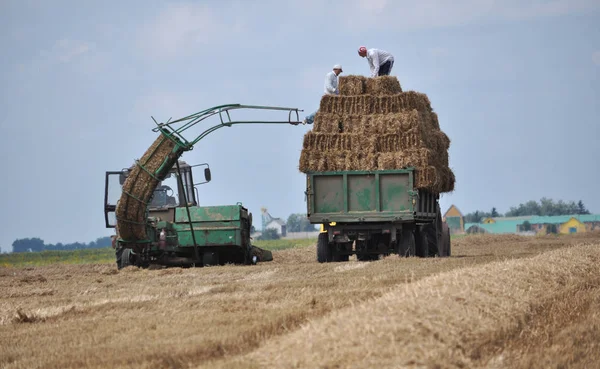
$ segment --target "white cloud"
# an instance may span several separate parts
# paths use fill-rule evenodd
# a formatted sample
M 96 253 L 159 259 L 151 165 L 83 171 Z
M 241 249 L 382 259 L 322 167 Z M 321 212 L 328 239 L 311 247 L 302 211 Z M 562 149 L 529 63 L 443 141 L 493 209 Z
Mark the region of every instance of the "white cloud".
M 508 0 L 500 2 L 493 0 L 459 0 L 455 1 L 435 0 L 410 1 L 406 0 L 391 1 L 383 0 L 349 0 L 344 8 L 342 17 L 348 19 L 346 24 L 350 29 L 359 30 L 366 28 L 381 29 L 379 28 L 408 30 L 454 26 L 485 20 L 495 20 L 499 19 L 510 20 L 563 15 L 587 11 L 600 8 L 600 3 L 595 0 L 563 0 L 539 1 Z
M 597 51 L 592 54 L 592 60 L 596 65 L 600 66 L 600 51 Z
M 62 39 L 55 42 L 55 43 L 50 50 L 41 50 L 40 55 L 46 62 L 55 63 L 57 62 L 62 63 L 68 63 L 74 60 L 78 57 L 91 51 L 94 47 L 91 43 L 83 41 L 79 41 L 67 39 Z
M 183 54 L 200 46 L 214 45 L 225 41 L 233 36 L 242 32 L 245 28 L 239 18 L 233 17 L 223 12 L 217 12 L 207 5 L 192 3 L 183 3 L 179 4 L 170 4 L 149 24 L 141 29 L 139 43 L 143 50 L 158 57 L 171 57 L 175 54 Z
M 523 1 L 516 1 L 508 2 L 506 7 L 498 9 L 499 13 L 503 16 L 510 19 L 516 19 L 542 17 L 553 16 L 557 16 L 582 12 L 596 8 L 599 8 L 599 3 L 594 0 L 549 0 L 545 1 L 531 1 L 527 2 Z
M 448 55 L 448 49 L 443 47 L 432 47 L 434 48 L 429 48 L 428 51 L 429 54 L 434 57 L 443 57 L 447 55 Z
M 106 64 L 106 55 L 102 56 L 102 53 L 98 53 L 94 44 L 86 41 L 82 41 L 71 39 L 61 39 L 54 42 L 51 47 L 40 50 L 37 56 L 29 60 L 18 63 L 15 67 L 15 71 L 19 73 L 24 73 L 30 76 L 35 73 L 44 74 L 60 65 L 68 65 L 67 69 L 70 73 L 74 72 L 92 74 L 101 70 Z M 35 83 L 30 79 L 31 83 L 30 87 L 35 88 Z M 24 83 L 21 88 L 28 87 Z
M 182 96 L 176 96 L 175 94 L 155 91 L 151 91 L 137 98 L 133 106 L 132 112 L 132 116 L 143 120 L 136 123 L 138 123 L 147 126 L 153 125 L 151 118 L 152 115 L 157 121 L 162 122 L 168 120 L 170 117 L 175 119 L 180 118 L 173 116 L 174 113 L 184 111 L 184 104 L 182 101 Z

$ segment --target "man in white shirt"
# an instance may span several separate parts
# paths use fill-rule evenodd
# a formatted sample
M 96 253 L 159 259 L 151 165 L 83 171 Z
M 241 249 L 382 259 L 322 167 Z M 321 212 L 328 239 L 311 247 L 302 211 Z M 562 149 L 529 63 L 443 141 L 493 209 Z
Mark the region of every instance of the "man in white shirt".
M 331 72 L 327 73 L 325 79 L 325 83 L 324 90 L 325 94 L 335 95 L 339 95 L 338 84 L 338 78 L 339 74 L 343 72 L 341 64 L 335 64 Z M 313 124 L 315 115 L 316 115 L 317 111 L 309 115 L 303 120 L 302 124 Z
M 367 50 L 367 47 L 361 46 L 358 50 L 358 54 L 362 57 L 366 57 L 368 61 L 370 67 L 371 73 L 371 77 L 381 76 L 390 74 L 394 63 L 394 57 L 390 53 L 386 51 L 373 48 Z

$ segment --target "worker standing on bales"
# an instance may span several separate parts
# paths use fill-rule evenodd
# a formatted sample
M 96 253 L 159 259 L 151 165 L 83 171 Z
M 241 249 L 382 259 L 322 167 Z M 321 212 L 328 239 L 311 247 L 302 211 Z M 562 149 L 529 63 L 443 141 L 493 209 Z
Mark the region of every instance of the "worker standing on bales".
M 338 78 L 339 74 L 343 72 L 341 64 L 335 64 L 331 72 L 327 73 L 325 79 L 325 83 L 324 90 L 325 94 L 335 95 L 339 95 L 338 82 Z M 315 115 L 316 115 L 317 111 L 309 115 L 303 120 L 302 124 L 313 124 Z
M 390 75 L 394 62 L 394 57 L 390 53 L 386 51 L 373 48 L 367 50 L 367 47 L 361 46 L 358 50 L 359 56 L 367 58 L 370 68 L 371 72 L 371 77 Z

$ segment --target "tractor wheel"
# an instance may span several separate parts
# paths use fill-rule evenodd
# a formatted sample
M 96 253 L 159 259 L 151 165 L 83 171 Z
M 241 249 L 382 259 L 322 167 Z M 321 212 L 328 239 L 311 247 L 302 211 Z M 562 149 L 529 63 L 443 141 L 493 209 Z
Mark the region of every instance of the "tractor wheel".
M 123 248 L 118 247 L 115 251 L 116 260 L 117 268 L 120 269 L 121 269 L 121 261 L 123 250 Z
M 135 256 L 130 248 L 123 248 L 121 252 L 120 259 L 118 259 L 118 269 L 122 269 L 127 267 L 130 266 L 135 265 Z
M 328 233 L 320 233 L 318 237 L 317 250 L 317 261 L 320 263 L 329 262 L 333 262 L 333 253 L 329 243 Z

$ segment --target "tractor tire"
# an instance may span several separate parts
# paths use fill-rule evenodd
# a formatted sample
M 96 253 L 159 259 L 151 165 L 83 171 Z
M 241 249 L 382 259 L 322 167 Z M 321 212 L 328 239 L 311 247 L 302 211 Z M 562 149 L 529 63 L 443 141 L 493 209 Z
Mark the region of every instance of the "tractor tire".
M 320 233 L 318 237 L 317 250 L 317 261 L 320 263 L 330 262 L 334 261 L 333 258 L 333 251 L 329 244 L 329 239 L 327 233 Z
M 121 269 L 120 264 L 121 266 L 121 261 L 123 250 L 123 248 L 119 248 L 121 247 L 117 248 L 116 247 L 115 254 L 116 260 L 116 264 L 118 269 Z
M 118 269 L 122 269 L 127 267 L 130 266 L 135 265 L 134 258 L 135 260 L 135 255 L 132 254 L 132 250 L 129 248 L 123 248 L 121 252 L 120 259 L 118 259 Z

